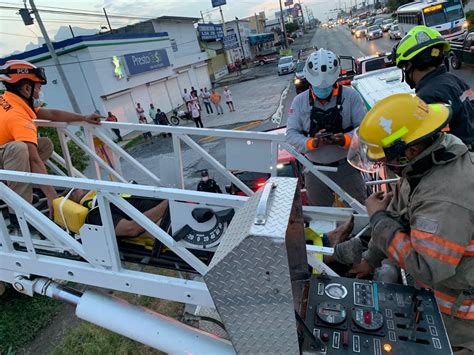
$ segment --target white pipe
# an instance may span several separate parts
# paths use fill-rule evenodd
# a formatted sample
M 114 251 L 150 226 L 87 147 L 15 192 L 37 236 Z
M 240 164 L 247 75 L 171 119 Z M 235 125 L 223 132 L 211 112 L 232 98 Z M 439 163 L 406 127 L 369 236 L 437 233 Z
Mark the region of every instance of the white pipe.
M 76 310 L 77 317 L 134 340 L 170 354 L 236 354 L 231 343 L 216 336 L 183 324 L 174 319 L 128 303 L 123 300 L 113 298 L 87 291 L 82 296 Z
M 369 186 L 372 185 L 388 184 L 392 183 L 396 183 L 401 179 L 397 178 L 393 178 L 393 179 L 380 180 L 370 181 L 365 182 L 365 184 Z

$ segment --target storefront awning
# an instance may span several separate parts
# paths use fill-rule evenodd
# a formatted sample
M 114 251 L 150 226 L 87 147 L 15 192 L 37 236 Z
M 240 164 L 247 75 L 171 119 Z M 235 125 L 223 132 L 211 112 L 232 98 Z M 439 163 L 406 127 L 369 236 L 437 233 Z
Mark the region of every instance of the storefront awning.
M 266 33 L 262 34 L 250 35 L 249 38 L 248 36 L 250 45 L 254 45 L 262 43 L 271 42 L 275 41 L 274 40 L 274 34 L 272 33 Z

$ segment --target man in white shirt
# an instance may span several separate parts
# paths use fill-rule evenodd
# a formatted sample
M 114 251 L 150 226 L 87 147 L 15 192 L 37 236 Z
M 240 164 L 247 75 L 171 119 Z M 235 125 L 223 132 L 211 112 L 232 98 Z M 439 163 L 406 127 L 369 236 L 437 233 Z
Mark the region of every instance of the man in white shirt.
M 229 90 L 227 86 L 225 86 L 224 89 L 223 93 L 225 98 L 226 103 L 230 111 L 231 112 L 235 111 L 233 103 L 232 94 L 230 90 Z
M 187 92 L 187 89 L 184 89 L 183 100 L 185 103 L 187 111 L 191 111 L 191 107 L 192 101 L 193 99 L 191 94 Z

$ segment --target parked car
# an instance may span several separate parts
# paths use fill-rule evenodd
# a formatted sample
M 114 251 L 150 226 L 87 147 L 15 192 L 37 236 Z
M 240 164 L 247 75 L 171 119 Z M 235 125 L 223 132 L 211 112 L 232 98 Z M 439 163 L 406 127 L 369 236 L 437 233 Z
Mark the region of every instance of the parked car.
M 383 33 L 379 26 L 380 25 L 373 25 L 367 29 L 366 38 L 367 40 L 371 40 L 384 37 L 383 36 Z
M 392 26 L 393 20 L 389 19 L 385 19 L 387 20 L 384 20 L 380 26 L 382 31 L 384 32 L 388 32 L 386 31 L 390 30 L 391 26 Z
M 395 40 L 400 39 L 402 38 L 402 34 L 398 26 L 398 24 L 396 25 L 392 25 L 388 32 L 389 34 L 390 39 Z
M 305 78 L 304 72 L 305 62 L 304 60 L 301 60 L 297 62 L 295 70 L 295 77 L 293 82 L 295 87 L 296 93 L 297 94 L 301 93 L 309 88 L 309 84 Z
M 295 64 L 294 60 L 292 56 L 284 56 L 279 59 L 278 66 L 278 75 L 281 75 L 290 73 L 294 72 L 295 68 Z
M 469 32 L 463 40 L 455 41 L 451 41 L 451 50 L 449 56 L 450 62 L 453 69 L 457 70 L 461 68 L 463 64 L 474 64 L 474 32 Z
M 277 55 L 272 55 L 274 56 L 257 56 L 254 62 L 255 64 L 264 65 L 270 63 L 276 62 L 278 59 Z
M 366 34 L 367 28 L 364 26 L 358 26 L 356 29 L 356 30 L 355 34 L 356 38 L 360 38 L 365 36 Z

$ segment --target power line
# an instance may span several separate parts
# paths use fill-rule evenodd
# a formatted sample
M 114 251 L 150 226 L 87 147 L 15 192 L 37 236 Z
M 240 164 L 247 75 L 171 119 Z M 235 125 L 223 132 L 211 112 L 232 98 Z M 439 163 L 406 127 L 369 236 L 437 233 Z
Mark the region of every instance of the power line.
M 37 10 L 43 13 L 60 14 L 67 14 L 73 16 L 91 16 L 104 18 L 104 14 L 95 12 L 85 12 L 82 10 L 76 11 L 55 10 L 51 10 L 42 8 Z M 116 15 L 108 14 L 109 17 L 127 19 L 132 19 L 130 20 L 137 19 L 137 20 L 144 19 L 153 19 L 157 17 L 138 16 L 122 15 Z M 18 6 L 10 6 L 0 5 L 0 9 L 20 10 Z
M 22 37 L 33 38 L 37 39 L 38 37 L 33 36 L 23 35 L 11 33 L 4 32 L 0 32 L 0 34 L 9 35 Z

